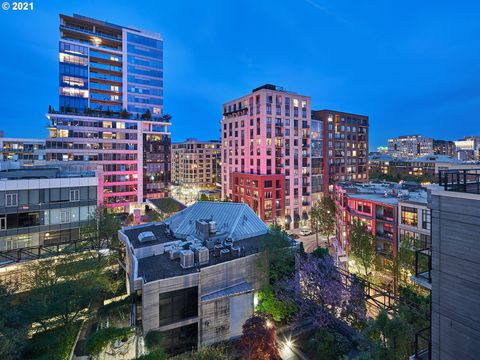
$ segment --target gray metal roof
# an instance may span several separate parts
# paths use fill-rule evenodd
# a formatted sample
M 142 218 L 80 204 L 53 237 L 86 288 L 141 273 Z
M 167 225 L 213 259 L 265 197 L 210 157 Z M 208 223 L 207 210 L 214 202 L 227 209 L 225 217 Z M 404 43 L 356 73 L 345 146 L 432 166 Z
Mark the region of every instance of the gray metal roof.
M 237 285 L 224 289 L 217 291 L 207 295 L 202 296 L 201 299 L 203 301 L 209 301 L 216 300 L 222 298 L 241 294 L 250 292 L 254 290 L 253 286 L 247 282 L 244 282 Z
M 196 221 L 201 219 L 206 220 L 212 220 L 217 223 L 217 233 L 225 233 L 233 240 L 239 240 L 268 233 L 268 228 L 258 217 L 248 205 L 241 203 L 198 201 L 189 207 L 175 214 L 164 221 L 167 224 L 177 237 L 184 237 L 196 233 Z

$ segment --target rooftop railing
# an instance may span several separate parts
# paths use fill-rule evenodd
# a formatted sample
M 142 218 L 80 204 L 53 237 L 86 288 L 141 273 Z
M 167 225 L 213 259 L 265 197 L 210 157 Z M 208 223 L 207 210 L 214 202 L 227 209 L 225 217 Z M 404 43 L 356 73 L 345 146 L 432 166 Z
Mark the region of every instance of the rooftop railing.
M 439 170 L 439 185 L 444 187 L 445 191 L 465 192 L 467 193 L 480 194 L 480 169 L 453 169 L 449 170 Z

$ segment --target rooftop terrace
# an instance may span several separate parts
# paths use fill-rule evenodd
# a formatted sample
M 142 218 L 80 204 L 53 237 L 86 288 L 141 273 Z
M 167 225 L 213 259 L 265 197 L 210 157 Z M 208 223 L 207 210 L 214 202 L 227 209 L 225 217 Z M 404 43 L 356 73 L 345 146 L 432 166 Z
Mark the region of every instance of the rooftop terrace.
M 427 203 L 427 193 L 426 189 L 422 188 L 416 183 L 405 182 L 401 183 L 385 182 L 371 182 L 367 183 L 345 182 L 340 182 L 337 186 L 341 187 L 347 193 L 349 198 L 377 202 L 392 205 L 396 205 L 400 201 L 410 201 L 414 202 Z

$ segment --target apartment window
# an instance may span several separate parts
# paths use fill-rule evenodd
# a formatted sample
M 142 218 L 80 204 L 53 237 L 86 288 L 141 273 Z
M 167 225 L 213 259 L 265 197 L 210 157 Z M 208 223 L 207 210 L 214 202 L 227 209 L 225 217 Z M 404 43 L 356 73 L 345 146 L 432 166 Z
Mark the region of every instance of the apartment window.
M 371 208 L 370 204 L 366 203 L 358 202 L 357 205 L 357 211 L 362 213 L 366 213 L 370 214 L 371 212 Z
M 426 230 L 431 230 L 431 215 L 430 210 L 426 209 L 422 209 L 422 228 Z
M 18 206 L 18 197 L 16 193 L 12 193 L 8 194 L 7 192 L 6 196 L 6 200 L 5 202 L 7 207 Z
M 71 221 L 71 212 L 69 211 L 61 211 L 60 214 L 60 222 L 63 223 L 67 223 Z
M 418 218 L 417 209 L 412 207 L 408 207 L 402 206 L 401 209 L 401 220 L 402 224 L 403 224 L 416 227 L 418 224 Z
M 77 190 L 70 190 L 70 201 L 79 201 L 80 199 L 80 192 L 77 188 Z
M 185 319 L 198 316 L 198 287 L 192 287 L 184 289 L 159 294 L 159 326 L 170 324 Z
M 0 230 L 6 230 L 7 226 L 7 224 L 6 217 L 1 217 L 0 220 Z

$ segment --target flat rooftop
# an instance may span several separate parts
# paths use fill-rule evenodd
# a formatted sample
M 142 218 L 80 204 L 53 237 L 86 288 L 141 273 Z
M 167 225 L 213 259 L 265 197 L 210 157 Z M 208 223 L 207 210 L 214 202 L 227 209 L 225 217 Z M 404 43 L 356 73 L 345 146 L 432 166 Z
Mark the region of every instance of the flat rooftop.
M 240 258 L 232 255 L 228 255 L 217 257 L 211 252 L 210 252 L 208 264 L 201 265 L 197 265 L 191 268 L 185 269 L 180 265 L 179 259 L 171 260 L 168 253 L 138 259 L 138 276 L 143 278 L 144 282 L 150 282 L 172 277 L 185 275 L 199 272 L 203 268 Z M 257 236 L 242 240 L 234 241 L 234 245 L 243 248 L 241 257 L 252 255 L 260 252 L 264 243 L 273 238 L 272 234 L 268 233 L 263 235 Z
M 127 236 L 132 246 L 136 249 L 146 247 L 178 240 L 172 236 L 166 231 L 167 229 L 166 225 L 164 224 L 154 222 L 144 225 L 136 226 L 123 229 L 123 233 Z M 138 238 L 139 235 L 145 232 L 151 232 L 155 235 L 156 239 L 155 241 L 141 242 Z
M 408 201 L 427 204 L 427 193 L 426 189 L 419 187 L 418 184 L 412 184 L 408 182 L 403 183 L 381 182 L 358 183 L 354 182 L 341 182 L 337 185 L 345 190 L 349 198 L 350 198 L 375 202 L 391 205 L 396 205 L 400 201 Z
M 159 198 L 147 199 L 147 202 L 158 211 L 168 214 L 172 214 L 182 210 L 186 208 L 186 206 L 182 203 L 173 198 L 169 197 L 165 197 L 167 198 Z

